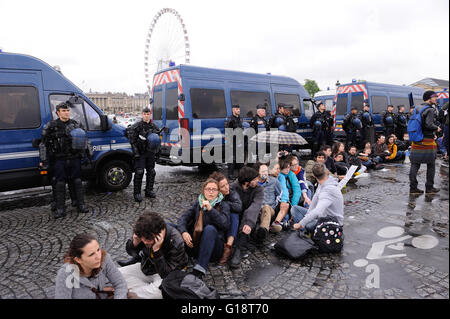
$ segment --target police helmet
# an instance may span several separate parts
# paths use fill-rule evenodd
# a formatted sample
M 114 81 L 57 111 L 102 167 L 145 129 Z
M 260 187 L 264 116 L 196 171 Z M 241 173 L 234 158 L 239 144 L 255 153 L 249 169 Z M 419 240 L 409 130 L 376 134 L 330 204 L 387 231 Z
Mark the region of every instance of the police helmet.
M 283 126 L 284 122 L 283 118 L 279 117 L 277 117 L 276 119 L 275 117 L 274 123 L 277 128 L 279 128 L 282 124 Z
M 248 122 L 244 121 L 242 122 L 242 126 L 244 129 L 249 128 L 250 128 L 250 124 Z
M 317 119 L 314 123 L 314 127 L 318 129 L 320 129 L 322 125 L 322 122 L 318 120 Z
M 82 129 L 81 128 L 78 128 L 71 130 L 70 133 L 72 144 L 72 149 L 81 151 L 86 149 L 87 147 L 88 140 L 86 132 Z
M 354 118 L 352 122 L 353 124 L 357 129 L 361 129 L 362 128 L 362 124 L 360 120 L 361 119 L 355 118 Z
M 394 121 L 393 120 L 392 116 L 388 116 L 385 118 L 385 122 L 388 124 L 393 124 Z
M 362 115 L 363 119 L 367 121 L 370 121 L 370 114 L 368 112 L 364 112 Z
M 405 124 L 407 121 L 405 116 L 403 115 L 399 115 L 398 119 L 400 123 L 401 123 Z
M 155 133 L 151 133 L 147 138 L 148 142 L 148 146 L 150 151 L 155 153 L 159 151 L 161 144 L 161 140 L 159 135 Z
M 280 125 L 278 128 L 278 130 L 282 131 L 286 131 L 287 130 L 286 125 L 282 124 L 284 125 Z
M 265 124 L 258 124 L 258 126 L 256 127 L 261 128 L 265 128 L 266 127 Z

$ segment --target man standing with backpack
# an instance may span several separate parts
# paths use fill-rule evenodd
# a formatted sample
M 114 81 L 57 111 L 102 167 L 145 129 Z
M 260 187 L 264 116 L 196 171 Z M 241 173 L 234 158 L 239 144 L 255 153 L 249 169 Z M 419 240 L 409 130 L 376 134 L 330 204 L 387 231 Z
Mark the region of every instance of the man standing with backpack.
M 424 190 L 418 189 L 417 174 L 421 164 L 423 163 L 427 164 L 427 180 L 425 185 L 427 194 L 433 194 L 439 192 L 439 189 L 434 188 L 435 163 L 437 148 L 435 140 L 436 136 L 435 133 L 441 130 L 436 124 L 437 110 L 436 112 L 435 106 L 437 102 L 438 96 L 434 91 L 426 91 L 423 96 L 424 104 L 416 108 L 408 124 L 408 130 L 409 138 L 412 143 L 410 158 L 411 164 L 409 177 L 410 179 L 410 194 L 422 194 Z

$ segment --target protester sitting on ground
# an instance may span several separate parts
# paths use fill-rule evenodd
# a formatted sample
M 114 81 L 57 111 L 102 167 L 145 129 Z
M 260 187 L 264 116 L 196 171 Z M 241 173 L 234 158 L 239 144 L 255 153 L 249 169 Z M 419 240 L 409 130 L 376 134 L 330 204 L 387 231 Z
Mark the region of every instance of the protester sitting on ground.
M 299 183 L 302 194 L 300 202 L 304 207 L 309 207 L 312 198 L 314 193 L 314 187 L 312 183 L 306 180 L 305 175 L 305 170 L 299 165 L 299 161 L 298 157 L 294 155 L 288 156 L 288 160 L 290 164 L 291 170 L 296 176 Z
M 260 227 L 265 228 L 265 233 L 264 238 L 266 237 L 270 229 L 271 221 L 279 211 L 280 207 L 279 203 L 281 198 L 282 188 L 280 181 L 275 177 L 268 175 L 269 169 L 266 164 L 259 163 L 254 167 L 259 171 L 258 185 L 263 188 L 264 192 L 264 196 L 263 205 L 261 209 L 260 222 Z
M 333 154 L 331 146 L 327 145 L 323 145 L 322 147 L 321 145 L 320 151 L 324 152 L 326 156 L 325 163 L 325 164 L 327 168 L 332 174 L 336 174 L 337 172 L 337 171 L 333 157 Z
M 280 167 L 278 162 L 274 163 L 269 166 L 269 175 L 278 179 L 278 176 L 280 172 Z
M 359 152 L 358 156 L 361 161 L 362 165 L 366 166 L 368 168 L 375 169 L 377 162 L 375 159 L 375 158 L 372 153 L 372 147 L 370 142 L 366 142 L 365 144 L 365 148 Z
M 349 166 L 344 161 L 345 153 L 337 153 L 339 154 L 335 154 L 333 160 L 334 158 L 335 165 L 337 170 L 337 174 L 345 176 L 347 173 Z
M 411 142 L 409 141 L 409 137 L 408 133 L 405 133 L 403 137 L 403 140 L 397 140 L 396 138 L 396 143 L 399 151 L 401 151 L 406 152 L 411 146 Z
M 384 159 L 386 160 L 384 161 L 389 162 L 396 161 L 404 159 L 405 155 L 403 151 L 398 150 L 398 147 L 396 143 L 396 136 L 392 134 L 388 137 L 387 145 L 390 155 Z
M 377 140 L 377 142 L 373 145 L 372 150 L 372 152 L 376 159 L 378 163 L 386 162 L 386 158 L 390 156 L 390 153 L 386 144 L 385 143 L 385 137 L 384 135 L 380 135 Z
M 255 169 L 247 166 L 245 166 L 240 169 L 237 181 L 231 184 L 231 189 L 238 193 L 242 202 L 242 211 L 240 215 L 240 222 L 233 255 L 229 265 L 233 268 L 237 268 L 240 264 L 243 252 L 247 247 L 250 234 L 252 234 L 252 237 L 257 240 L 265 235 L 265 228 L 257 226 L 257 222 L 264 199 L 264 189 L 258 185 L 259 175 Z
M 345 144 L 341 142 L 335 142 L 332 146 L 331 151 L 332 151 L 331 155 L 328 155 L 333 158 L 334 158 L 335 155 L 340 153 L 344 154 L 344 159 L 342 160 L 346 163 L 344 164 L 348 164 L 348 160 L 345 147 Z
M 77 234 L 71 242 L 69 249 L 64 258 L 64 264 L 59 270 L 56 277 L 55 294 L 55 299 L 105 299 L 109 298 L 120 299 L 126 299 L 128 290 L 126 281 L 115 265 L 111 257 L 106 251 L 101 249 L 98 242 L 95 237 L 87 234 Z
M 307 180 L 311 182 L 315 187 L 317 183 L 317 182 L 315 178 L 312 173 L 312 168 L 313 168 L 315 164 L 320 163 L 325 165 L 326 158 L 326 154 L 322 151 L 320 151 L 315 154 L 314 160 L 309 160 L 306 162 L 305 169 L 305 176 Z
M 218 172 L 214 172 L 208 177 L 216 180 L 219 184 L 219 191 L 223 194 L 224 198 L 223 201 L 229 204 L 230 210 L 230 225 L 229 229 L 227 233 L 226 243 L 224 245 L 223 255 L 219 260 L 219 264 L 222 265 L 227 263 L 231 257 L 232 253 L 232 248 L 235 238 L 236 238 L 239 225 L 239 215 L 242 210 L 242 203 L 240 199 L 239 194 L 232 190 L 229 185 L 228 180 L 223 174 Z
M 361 168 L 362 164 L 360 159 L 357 153 L 357 149 L 355 145 L 351 145 L 349 149 L 348 160 L 349 165 L 351 166 L 355 166 L 359 167 L 356 169 L 358 170 Z
M 301 194 L 301 190 L 297 178 L 294 173 L 290 169 L 289 158 L 287 157 L 280 160 L 280 173 L 278 177 L 282 188 L 282 192 L 279 212 L 270 227 L 270 232 L 280 232 L 284 228 L 289 228 L 289 222 L 290 218 L 289 213 L 291 205 L 292 206 L 298 205 L 300 198 Z
M 186 210 L 180 218 L 177 226 L 183 238 L 188 255 L 197 259 L 193 269 L 193 274 L 202 279 L 206 272 L 210 261 L 218 261 L 222 256 L 224 251 L 225 237 L 229 230 L 230 224 L 230 205 L 223 200 L 224 196 L 219 190 L 219 183 L 215 180 L 209 177 L 203 185 L 201 194 L 188 210 Z
M 129 289 L 136 294 L 139 298 L 148 299 L 162 299 L 162 294 L 159 288 L 163 279 L 171 272 L 175 270 L 183 270 L 187 265 L 188 261 L 188 257 L 185 251 L 183 239 L 177 229 L 166 223 L 160 215 L 146 210 L 138 219 L 134 227 L 132 239 L 129 239 L 126 244 L 126 250 L 129 255 L 139 259 L 141 263 L 137 263 L 120 268 L 119 269 L 126 281 Z
M 305 228 L 309 233 L 313 233 L 319 218 L 328 216 L 336 218 L 338 223 L 343 227 L 344 217 L 344 200 L 341 191 L 338 187 L 338 182 L 334 179 L 329 177 L 329 172 L 323 164 L 316 164 L 313 168 L 313 173 L 319 184 L 309 209 L 298 206 L 293 209 L 295 218 L 297 219 L 301 216 L 300 221 L 299 221 L 293 225 L 294 229 L 300 229 Z

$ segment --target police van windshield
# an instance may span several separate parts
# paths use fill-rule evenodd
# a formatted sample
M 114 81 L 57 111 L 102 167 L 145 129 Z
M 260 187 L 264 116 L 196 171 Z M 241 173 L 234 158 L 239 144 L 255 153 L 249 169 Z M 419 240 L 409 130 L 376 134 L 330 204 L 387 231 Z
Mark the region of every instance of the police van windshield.
M 152 112 L 153 110 L 152 117 L 153 115 L 153 120 L 162 120 L 162 87 L 161 87 L 154 89 L 153 97 Z
M 339 94 L 337 98 L 336 107 L 336 115 L 345 115 L 347 112 L 348 94 Z

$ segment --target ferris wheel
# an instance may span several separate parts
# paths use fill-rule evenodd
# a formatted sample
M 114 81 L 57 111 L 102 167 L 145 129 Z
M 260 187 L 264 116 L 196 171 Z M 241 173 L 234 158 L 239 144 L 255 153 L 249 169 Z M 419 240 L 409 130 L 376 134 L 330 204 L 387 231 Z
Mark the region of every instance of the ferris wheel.
M 146 83 L 149 94 L 152 95 L 153 75 L 157 72 L 165 68 L 178 64 L 190 64 L 190 48 L 188 34 L 184 22 L 180 15 L 176 10 L 169 8 L 163 8 L 154 17 L 149 28 L 146 40 L 145 48 L 144 65 Z

